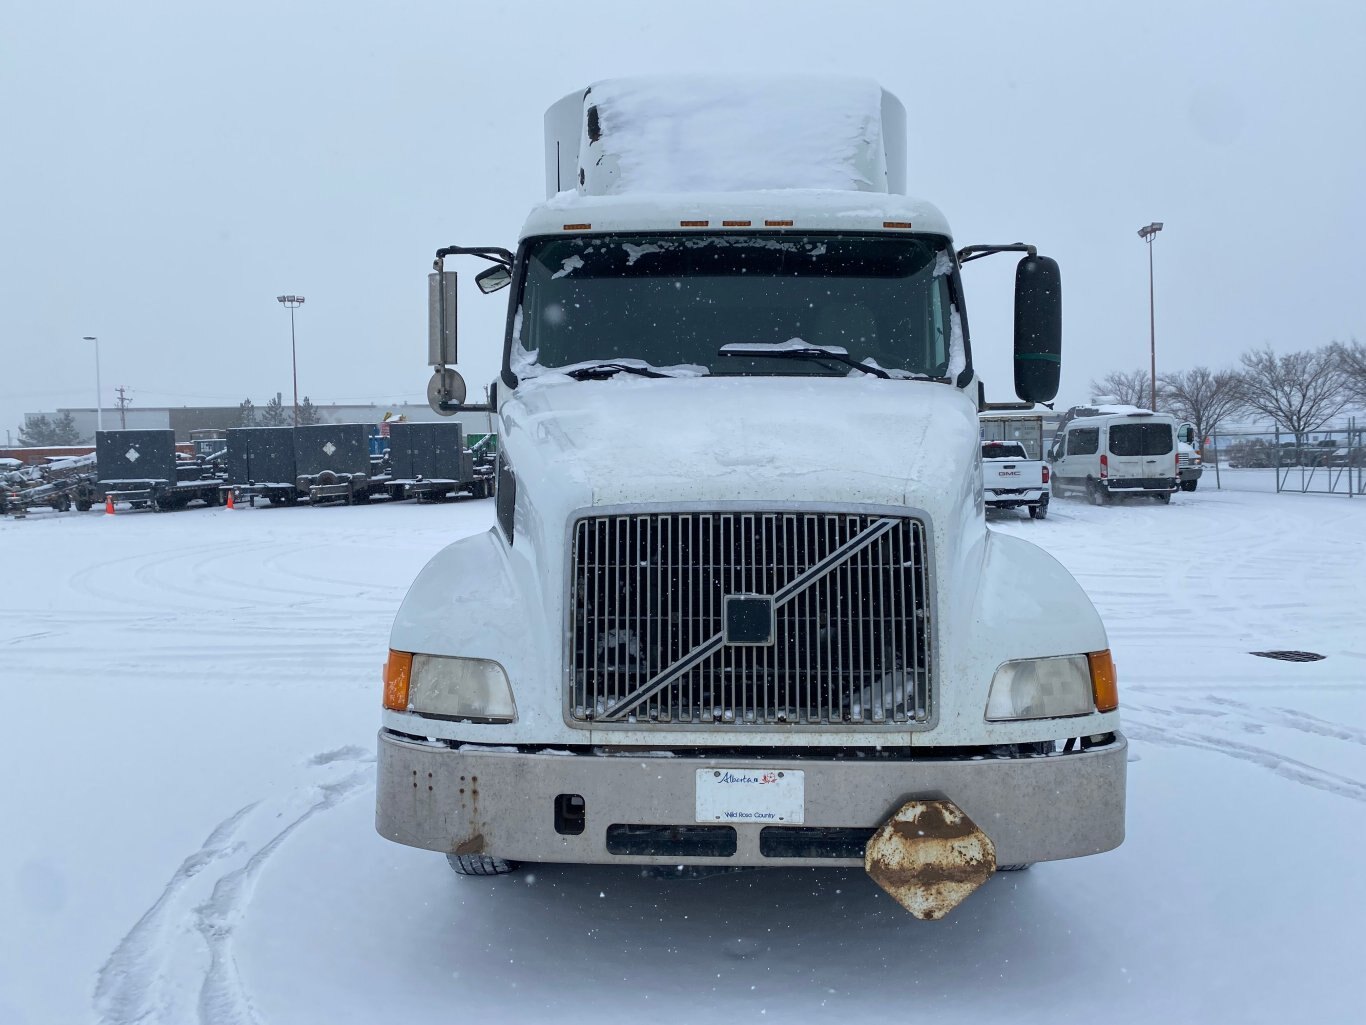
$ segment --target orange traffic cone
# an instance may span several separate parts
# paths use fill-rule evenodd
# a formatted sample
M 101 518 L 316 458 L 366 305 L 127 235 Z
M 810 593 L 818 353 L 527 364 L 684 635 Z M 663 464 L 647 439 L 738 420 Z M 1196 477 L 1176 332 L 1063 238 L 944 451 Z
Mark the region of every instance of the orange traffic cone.
M 234 494 L 233 489 L 229 489 L 227 493 L 226 505 L 226 509 L 231 510 L 235 509 Z
M 114 501 L 111 495 L 106 497 L 105 507 L 104 511 L 106 515 L 115 515 Z

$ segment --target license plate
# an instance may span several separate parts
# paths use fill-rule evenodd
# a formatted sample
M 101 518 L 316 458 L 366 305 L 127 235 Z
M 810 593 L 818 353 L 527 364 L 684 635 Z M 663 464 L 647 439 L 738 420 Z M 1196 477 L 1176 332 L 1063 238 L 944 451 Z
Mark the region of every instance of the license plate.
M 729 822 L 804 823 L 804 772 L 787 769 L 760 769 L 717 768 L 696 770 L 696 822 Z

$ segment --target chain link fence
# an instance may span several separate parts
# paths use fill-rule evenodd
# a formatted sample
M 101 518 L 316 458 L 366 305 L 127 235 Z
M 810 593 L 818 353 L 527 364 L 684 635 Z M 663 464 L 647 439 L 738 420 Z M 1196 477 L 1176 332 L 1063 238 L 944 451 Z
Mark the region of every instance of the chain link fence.
M 1344 495 L 1350 497 L 1366 497 L 1366 425 L 1352 418 L 1342 427 L 1309 432 L 1298 437 L 1276 430 L 1256 432 L 1219 432 L 1212 435 L 1203 449 L 1203 474 L 1199 486 L 1229 490 Z

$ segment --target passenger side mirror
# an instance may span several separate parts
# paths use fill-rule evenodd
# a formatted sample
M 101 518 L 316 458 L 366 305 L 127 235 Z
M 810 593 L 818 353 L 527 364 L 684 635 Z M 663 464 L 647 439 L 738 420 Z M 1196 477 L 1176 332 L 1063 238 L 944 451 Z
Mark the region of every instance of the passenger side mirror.
M 1041 256 L 1027 256 L 1018 262 L 1016 276 L 1014 342 L 1014 377 L 1016 394 L 1024 401 L 1044 403 L 1054 400 L 1058 391 L 1061 362 L 1061 294 L 1060 271 L 1056 260 Z
M 511 272 L 509 268 L 501 264 L 496 264 L 475 275 L 475 283 L 484 294 L 488 294 L 498 291 L 511 283 Z

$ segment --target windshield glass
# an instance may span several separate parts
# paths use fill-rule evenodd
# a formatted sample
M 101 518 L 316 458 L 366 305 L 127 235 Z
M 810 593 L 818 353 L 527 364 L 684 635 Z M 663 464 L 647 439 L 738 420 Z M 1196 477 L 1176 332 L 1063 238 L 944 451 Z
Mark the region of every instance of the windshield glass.
M 838 363 L 755 355 L 717 356 L 721 346 L 738 343 L 778 345 L 796 338 L 811 345 L 841 347 L 856 362 L 876 365 L 898 376 L 954 377 L 967 367 L 966 347 L 953 329 L 948 286 L 952 262 L 943 239 L 908 236 L 707 236 L 616 235 L 532 240 L 508 365 L 519 377 L 591 361 L 638 360 L 657 368 L 693 366 L 715 375 L 848 375 L 860 372 Z
M 1115 456 L 1147 456 L 1169 454 L 1173 448 L 1173 431 L 1170 424 L 1162 423 L 1132 423 L 1112 425 L 1109 430 L 1109 449 Z

